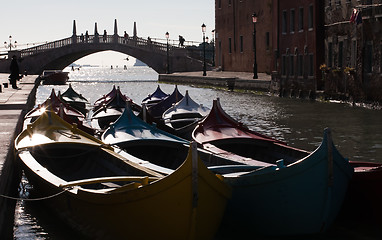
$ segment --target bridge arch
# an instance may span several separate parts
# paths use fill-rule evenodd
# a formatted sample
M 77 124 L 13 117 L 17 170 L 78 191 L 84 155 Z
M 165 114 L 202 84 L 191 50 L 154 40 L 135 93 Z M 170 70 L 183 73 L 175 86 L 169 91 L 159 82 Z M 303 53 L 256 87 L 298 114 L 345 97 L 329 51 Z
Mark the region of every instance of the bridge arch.
M 34 47 L 18 51 L 20 69 L 30 74 L 41 74 L 44 70 L 51 69 L 62 69 L 81 58 L 95 53 L 109 50 L 129 55 L 142 61 L 159 73 L 167 73 L 167 64 L 169 64 L 169 72 L 202 71 L 202 61 L 190 55 L 190 51 L 186 48 L 181 48 L 174 46 L 152 41 L 149 39 L 145 39 L 134 36 L 125 38 L 115 34 L 106 36 L 96 35 L 92 35 L 87 37 L 79 36 L 74 36 L 64 39 Z

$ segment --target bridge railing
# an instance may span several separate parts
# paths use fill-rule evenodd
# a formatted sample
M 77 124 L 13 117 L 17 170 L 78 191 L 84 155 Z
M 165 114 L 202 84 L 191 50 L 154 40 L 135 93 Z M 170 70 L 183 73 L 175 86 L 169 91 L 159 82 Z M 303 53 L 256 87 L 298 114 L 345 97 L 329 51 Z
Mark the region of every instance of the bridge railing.
M 195 46 L 199 46 L 202 42 L 192 41 L 184 41 L 183 45 L 182 47 L 179 40 L 177 40 L 169 39 L 169 45 L 175 46 L 183 48 Z M 165 44 L 167 44 L 167 39 L 159 38 L 152 38 L 153 41 Z
M 36 54 L 50 50 L 74 44 L 115 44 L 115 43 L 149 49 L 149 50 L 161 53 L 165 53 L 167 50 L 167 43 L 162 43 L 150 40 L 150 38 L 146 39 L 134 36 L 130 37 L 124 37 L 112 35 L 90 35 L 86 36 L 82 35 L 80 36 L 70 37 L 41 45 L 20 50 L 21 54 L 21 57 L 24 57 Z M 178 46 L 169 45 L 169 51 L 170 53 Z
M 185 54 L 191 58 L 197 59 L 202 61 L 204 59 L 202 50 L 201 45 L 195 46 L 194 42 L 189 42 L 183 46 L 179 47 L 176 41 L 169 41 L 169 47 L 167 44 L 167 40 L 159 39 L 159 40 L 163 42 L 158 42 L 158 39 L 155 41 L 149 38 L 146 39 L 135 36 L 124 37 L 117 35 L 90 35 L 86 36 L 83 35 L 79 36 L 74 36 L 33 47 L 20 50 L 21 58 L 29 56 L 70 45 L 91 44 L 113 44 L 124 45 L 144 49 L 161 54 L 167 54 L 167 47 L 168 47 L 169 55 L 173 55 L 176 49 L 182 49 L 186 50 Z M 210 63 L 213 57 L 213 51 L 211 47 L 212 45 L 206 42 L 206 61 Z M 188 44 L 192 43 L 192 45 Z
M 49 50 L 58 48 L 66 46 L 72 44 L 72 40 L 74 40 L 70 37 L 71 38 L 67 38 L 48 43 L 33 47 L 24 49 L 20 51 L 21 53 L 21 57 L 24 57 L 32 55 Z

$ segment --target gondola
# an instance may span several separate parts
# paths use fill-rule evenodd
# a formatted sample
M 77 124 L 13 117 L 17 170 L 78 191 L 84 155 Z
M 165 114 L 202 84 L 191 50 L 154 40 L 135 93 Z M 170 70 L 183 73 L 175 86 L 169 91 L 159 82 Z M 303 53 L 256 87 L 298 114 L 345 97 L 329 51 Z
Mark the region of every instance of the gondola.
M 365 225 L 378 228 L 382 222 L 381 216 L 382 212 L 382 208 L 381 204 L 382 198 L 382 193 L 378 190 L 382 181 L 382 164 L 378 162 L 354 161 L 350 161 L 350 163 L 354 169 L 354 173 L 349 185 L 343 208 L 342 208 L 339 222 L 344 223 L 349 226 L 359 226 Z
M 148 124 L 135 115 L 128 105 L 122 115 L 102 133 L 101 140 L 105 143 L 115 147 L 115 151 L 122 155 L 128 154 L 134 157 L 127 157 L 132 161 L 141 165 L 166 174 L 173 171 L 183 164 L 182 163 L 187 155 L 190 142 L 187 140 L 179 137 L 157 128 L 156 124 Z M 220 164 L 234 164 L 234 162 L 213 154 L 202 149 L 198 148 L 198 155 L 202 160 L 204 165 L 209 166 Z
M 141 111 L 141 106 L 135 103 L 129 98 L 122 94 L 119 88 L 115 89 L 115 87 L 113 87 L 112 93 L 110 93 L 104 97 L 104 101 L 97 100 L 96 103 L 100 105 L 95 105 L 95 109 L 91 116 L 91 126 L 101 132 L 103 131 L 122 114 L 126 106 L 127 102 L 129 102 L 134 110 L 138 112 Z
M 179 91 L 177 87 L 176 85 L 171 95 L 159 102 L 149 107 L 148 106 L 148 111 L 151 116 L 158 121 L 163 121 L 162 116 L 164 112 L 174 104 L 181 100 L 183 97 L 183 96 Z
M 197 156 L 195 146 L 191 147 L 188 155 L 182 165 L 170 174 L 165 176 L 134 163 L 115 153 L 111 147 L 64 121 L 53 112 L 44 112 L 38 119 L 27 127 L 15 140 L 15 147 L 27 178 L 32 185 L 36 196 L 46 200 L 41 201 L 69 225 L 91 239 L 213 239 L 223 215 L 227 200 L 230 196 L 230 188 L 206 168 Z
M 210 109 L 202 105 L 195 102 L 189 95 L 187 90 L 185 96 L 178 102 L 168 109 L 163 113 L 162 118 L 165 124 L 171 128 L 173 128 L 176 135 L 186 139 L 191 140 L 191 134 L 194 129 L 200 120 L 201 120 L 209 113 Z
M 224 181 L 233 188 L 233 195 L 227 208 L 223 224 L 223 229 L 229 229 L 234 234 L 241 234 L 267 236 L 277 236 L 315 234 L 327 231 L 333 223 L 340 211 L 353 170 L 348 160 L 344 158 L 337 150 L 332 141 L 330 129 L 325 130 L 321 145 L 313 153 L 291 147 L 282 142 L 250 130 L 242 124 L 236 121 L 223 111 L 218 100 L 214 100 L 211 111 L 204 120 L 200 122 L 193 132 L 193 139 L 199 143 L 204 149 L 231 159 L 240 158 L 257 160 L 269 165 L 267 166 L 237 171 L 243 166 L 215 166 L 208 169 L 224 176 Z
M 76 92 L 73 88 L 71 84 L 70 83 L 68 89 L 61 94 L 62 93 L 57 94 L 59 95 L 58 97 L 68 104 L 74 108 L 78 110 L 86 116 L 86 115 L 88 111 L 87 106 L 89 103 L 87 99 L 80 94 Z
M 158 85 L 156 89 L 153 93 L 148 95 L 147 97 L 142 100 L 142 105 L 145 104 L 146 104 L 147 107 L 149 107 L 158 103 L 169 96 L 169 94 L 167 94 L 161 90 L 160 86 Z
M 56 95 L 53 88 L 50 95 L 43 103 L 39 104 L 27 113 L 24 118 L 24 128 L 29 124 L 33 122 L 42 114 L 47 110 L 53 111 L 66 121 L 71 124 L 75 124 L 82 130 L 88 133 L 94 135 L 95 131 L 88 123 L 84 114 L 61 99 Z

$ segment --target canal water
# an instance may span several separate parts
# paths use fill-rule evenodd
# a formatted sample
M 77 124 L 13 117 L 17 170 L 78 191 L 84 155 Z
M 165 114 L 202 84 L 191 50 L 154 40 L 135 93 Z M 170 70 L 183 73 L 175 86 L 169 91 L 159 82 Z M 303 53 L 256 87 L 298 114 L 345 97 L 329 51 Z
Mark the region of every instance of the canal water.
M 286 142 L 291 146 L 311 151 L 318 147 L 322 139 L 324 129 L 328 127 L 332 129 L 333 141 L 344 157 L 357 161 L 369 161 L 382 162 L 382 111 L 358 107 L 353 107 L 344 103 L 334 103 L 277 97 L 260 94 L 224 91 L 220 89 L 202 88 L 186 85 L 178 85 L 179 91 L 183 94 L 188 90 L 191 98 L 207 107 L 212 107 L 212 100 L 219 98 L 224 110 L 231 116 L 247 125 L 251 129 Z M 113 85 L 120 87 L 122 92 L 138 103 L 148 95 L 154 91 L 159 84 L 162 90 L 167 93 L 171 93 L 174 89 L 174 84 L 157 83 L 158 73 L 147 67 L 130 67 L 126 70 L 119 68 L 105 68 L 89 67 L 73 71 L 65 69 L 70 72 L 69 81 L 75 90 L 80 93 L 92 103 L 112 89 Z M 47 212 L 36 202 L 31 203 L 19 201 L 16 208 L 14 232 L 14 238 L 19 240 L 30 239 L 62 239 L 75 238 L 75 233 L 69 230 L 58 220 Z M 39 86 L 37 93 L 36 104 L 45 101 L 54 87 L 55 91 L 65 91 L 67 86 Z M 28 196 L 28 187 L 27 180 L 23 178 L 21 190 L 23 196 Z

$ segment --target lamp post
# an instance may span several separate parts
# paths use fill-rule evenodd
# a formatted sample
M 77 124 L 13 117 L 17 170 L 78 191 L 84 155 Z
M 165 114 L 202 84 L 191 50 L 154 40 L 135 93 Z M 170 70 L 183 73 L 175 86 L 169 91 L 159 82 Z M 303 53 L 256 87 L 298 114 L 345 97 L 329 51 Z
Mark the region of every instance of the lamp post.
M 6 41 L 4 42 L 5 48 L 9 48 L 9 51 L 12 51 L 12 47 L 15 48 L 16 48 L 17 44 L 17 41 L 14 41 L 14 45 L 12 42 L 12 36 L 9 36 L 9 45 Z
M 254 76 L 253 74 L 253 79 L 258 79 L 257 68 L 256 51 L 256 28 L 257 18 L 257 14 L 255 13 L 252 14 L 253 30 L 253 43 L 254 59 L 253 70 Z
M 166 31 L 165 36 L 167 40 L 167 64 L 166 73 L 168 74 L 170 73 L 169 62 L 169 32 L 167 32 Z
M 205 39 L 206 25 L 203 23 L 201 27 L 202 27 L 203 39 L 203 76 L 204 76 L 208 75 L 206 73 L 206 66 L 205 51 Z
M 212 66 L 215 67 L 215 30 L 212 30 L 212 44 L 213 42 L 212 49 L 213 53 L 212 54 L 212 59 L 213 57 L 212 62 Z

